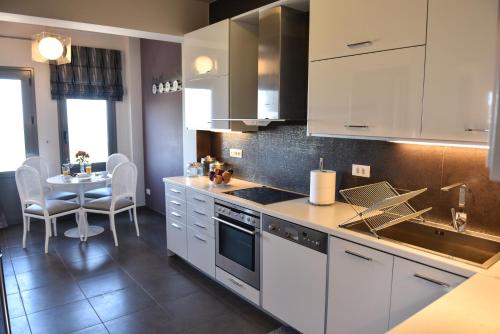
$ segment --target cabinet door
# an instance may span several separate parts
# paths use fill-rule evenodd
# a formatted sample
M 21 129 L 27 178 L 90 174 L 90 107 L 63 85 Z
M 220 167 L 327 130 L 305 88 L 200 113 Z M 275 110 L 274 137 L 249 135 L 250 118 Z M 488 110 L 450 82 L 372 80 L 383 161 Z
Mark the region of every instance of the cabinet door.
M 201 78 L 209 76 L 214 76 L 227 75 L 229 68 L 229 20 L 224 20 L 184 35 L 182 50 L 183 67 L 184 81 L 196 78 Z
M 394 264 L 391 301 L 390 314 L 390 328 L 395 326 L 434 301 L 464 281 L 465 278 L 411 261 L 395 257 Z
M 426 59 L 422 137 L 428 139 L 487 142 L 487 131 L 489 127 L 489 115 L 494 87 L 495 65 L 495 56 L 498 0 L 490 0 L 472 1 L 468 0 L 429 0 L 428 40 L 426 54 Z
M 187 259 L 187 236 L 186 225 L 180 223 L 176 220 L 167 218 L 167 248 L 182 258 Z
M 340 333 L 385 333 L 388 329 L 393 260 L 393 256 L 379 251 L 337 238 L 331 237 L 330 251 L 329 284 L 327 334 Z
M 187 240 L 188 246 L 188 261 L 195 266 L 210 276 L 215 278 L 215 243 L 214 239 L 196 231 L 190 227 L 188 227 L 188 236 Z
M 427 0 L 310 0 L 310 60 L 315 60 L 332 58 L 363 53 L 386 50 L 425 44 L 426 34 Z
M 213 121 L 213 119 L 229 119 L 229 91 L 228 87 L 229 80 L 228 76 L 213 76 L 184 82 L 184 105 L 185 123 L 188 128 L 194 130 L 225 129 L 229 128 L 229 121 Z
M 424 66 L 424 47 L 414 47 L 404 49 L 388 51 L 314 62 L 310 63 L 309 78 L 308 132 L 312 134 L 321 134 L 343 136 L 359 136 L 396 137 L 412 138 L 419 136 L 421 121 Z

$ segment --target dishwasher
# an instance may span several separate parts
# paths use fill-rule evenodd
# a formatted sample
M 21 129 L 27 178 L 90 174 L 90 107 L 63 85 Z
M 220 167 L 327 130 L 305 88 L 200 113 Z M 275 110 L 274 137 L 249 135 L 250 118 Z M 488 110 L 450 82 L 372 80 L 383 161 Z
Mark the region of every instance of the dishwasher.
M 263 308 L 300 332 L 308 334 L 325 333 L 325 328 L 327 269 L 328 234 L 264 214 L 262 220 L 262 304 Z

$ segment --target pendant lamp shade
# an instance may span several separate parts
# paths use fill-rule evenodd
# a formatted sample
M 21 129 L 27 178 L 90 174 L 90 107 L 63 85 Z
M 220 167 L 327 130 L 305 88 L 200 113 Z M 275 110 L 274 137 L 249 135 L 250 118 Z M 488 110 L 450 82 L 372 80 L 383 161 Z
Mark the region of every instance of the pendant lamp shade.
M 71 61 L 71 38 L 62 35 L 45 32 L 38 33 L 32 37 L 32 60 L 38 62 L 49 63 L 53 63 L 58 65 L 70 63 Z

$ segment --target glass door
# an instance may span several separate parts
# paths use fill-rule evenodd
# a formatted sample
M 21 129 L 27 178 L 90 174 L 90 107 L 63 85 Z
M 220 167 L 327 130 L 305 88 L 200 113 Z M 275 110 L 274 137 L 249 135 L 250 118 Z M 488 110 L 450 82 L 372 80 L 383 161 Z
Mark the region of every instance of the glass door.
M 5 221 L 12 222 L 21 222 L 19 199 L 15 182 L 14 172 L 28 156 L 38 155 L 38 143 L 33 78 L 33 70 L 26 68 L 12 68 L 0 67 L 0 187 L 1 191 L 0 196 L 0 227 Z

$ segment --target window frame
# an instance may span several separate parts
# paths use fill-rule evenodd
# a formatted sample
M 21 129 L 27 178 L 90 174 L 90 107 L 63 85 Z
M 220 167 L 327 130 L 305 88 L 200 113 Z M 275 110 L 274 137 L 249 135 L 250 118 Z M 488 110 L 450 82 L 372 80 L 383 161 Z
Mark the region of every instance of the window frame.
M 5 79 L 17 79 L 21 80 L 22 93 L 23 113 L 24 136 L 25 142 L 25 151 L 26 157 L 35 156 L 39 154 L 39 148 L 37 122 L 36 104 L 36 100 L 34 82 L 34 69 L 29 67 L 20 67 L 0 66 L 0 78 Z M 0 177 L 10 177 L 14 175 L 15 171 L 0 171 Z
M 61 163 L 70 162 L 71 160 L 69 153 L 69 137 L 67 115 L 67 98 L 57 100 L 58 113 L 59 133 L 60 155 Z M 116 110 L 115 101 L 110 100 L 106 100 L 107 108 L 108 142 L 108 155 L 110 155 L 117 152 L 117 141 L 116 118 Z M 98 170 L 105 170 L 105 161 L 100 162 L 92 162 L 93 169 Z M 75 97 L 74 99 L 91 100 L 95 100 Z M 100 101 L 105 99 L 96 99 Z

